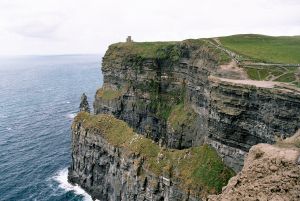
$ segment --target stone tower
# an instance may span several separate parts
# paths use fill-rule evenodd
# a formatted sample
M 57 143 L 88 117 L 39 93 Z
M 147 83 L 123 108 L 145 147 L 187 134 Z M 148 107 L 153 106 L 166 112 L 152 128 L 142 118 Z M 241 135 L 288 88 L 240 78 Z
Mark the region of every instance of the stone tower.
M 130 43 L 134 41 L 132 39 L 131 36 L 128 36 L 126 40 L 127 43 Z

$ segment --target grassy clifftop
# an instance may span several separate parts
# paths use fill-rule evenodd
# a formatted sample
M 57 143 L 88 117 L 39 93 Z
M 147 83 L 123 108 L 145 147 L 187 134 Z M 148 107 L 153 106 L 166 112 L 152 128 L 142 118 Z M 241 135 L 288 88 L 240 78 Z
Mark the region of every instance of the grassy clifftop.
M 73 125 L 80 123 L 85 129 L 101 131 L 94 133 L 100 134 L 111 144 L 122 149 L 122 152 L 128 154 L 138 154 L 145 158 L 145 162 L 144 167 L 153 173 L 158 175 L 162 175 L 181 180 L 180 186 L 184 189 L 195 191 L 192 193 L 199 193 L 206 196 L 209 193 L 220 192 L 222 188 L 234 174 L 234 172 L 223 164 L 221 158 L 217 155 L 216 151 L 207 145 L 182 150 L 166 149 L 159 146 L 151 140 L 135 133 L 126 123 L 109 115 L 91 115 L 82 111 L 76 117 Z
M 187 39 L 189 40 L 179 41 L 153 42 L 144 42 L 118 43 L 110 45 L 108 50 L 105 55 L 104 59 L 119 59 L 121 55 L 121 57 L 128 57 L 126 58 L 133 61 L 136 63 L 142 62 L 145 59 L 157 59 L 168 60 L 173 63 L 177 62 L 180 58 L 185 57 L 189 57 L 189 48 L 195 49 L 201 47 L 206 49 L 216 61 L 222 62 L 226 62 L 230 61 L 230 58 L 220 50 L 216 48 L 204 39 Z
M 237 53 L 249 59 L 252 59 L 263 62 L 293 64 L 300 64 L 300 36 L 278 36 L 278 37 L 254 34 L 241 34 L 239 35 L 235 35 L 223 37 L 218 37 L 218 39 L 224 47 Z M 110 46 L 110 49 L 121 52 L 125 54 L 137 55 L 143 58 L 152 58 L 168 56 L 163 54 L 171 54 L 169 56 L 180 56 L 180 50 L 183 45 L 192 46 L 205 46 L 209 48 L 217 54 L 221 54 L 216 48 L 207 43 L 207 39 L 189 39 L 182 41 L 154 42 L 143 42 L 121 43 L 117 43 Z M 217 55 L 222 57 L 226 57 L 226 55 Z
M 300 87 L 300 36 L 281 36 L 277 37 L 251 34 L 247 34 L 243 35 L 236 35 L 218 38 L 213 40 L 219 45 L 227 50 L 232 51 L 238 55 L 237 59 L 240 63 L 240 67 L 244 68 L 248 75 L 249 79 L 256 80 L 263 80 L 289 83 Z
M 142 42 L 122 43 L 117 43 L 110 46 L 112 49 L 124 52 L 124 53 L 133 54 L 137 55 L 143 58 L 155 58 L 157 55 L 159 50 L 162 49 L 170 47 L 172 47 L 178 43 L 178 42 L 173 41 L 175 42 Z
M 180 58 L 191 58 L 199 56 L 199 51 L 208 56 L 206 57 L 217 65 L 228 64 L 232 61 L 237 61 L 239 67 L 243 68 L 249 79 L 282 82 L 289 83 L 300 87 L 300 36 L 281 36 L 277 37 L 253 34 L 236 35 L 216 38 L 196 39 L 190 39 L 182 41 L 160 42 L 144 42 L 118 43 L 111 45 L 105 55 L 102 70 L 110 70 L 112 67 L 117 68 L 121 68 L 121 66 L 130 66 L 136 69 L 137 73 L 142 72 L 143 62 L 148 59 L 156 61 L 163 61 L 165 66 L 171 67 L 179 64 Z
M 245 34 L 243 35 L 236 35 L 218 38 L 223 46 L 244 56 L 261 61 L 275 63 L 300 64 L 300 36 L 283 36 L 277 37 L 261 35 L 251 34 Z

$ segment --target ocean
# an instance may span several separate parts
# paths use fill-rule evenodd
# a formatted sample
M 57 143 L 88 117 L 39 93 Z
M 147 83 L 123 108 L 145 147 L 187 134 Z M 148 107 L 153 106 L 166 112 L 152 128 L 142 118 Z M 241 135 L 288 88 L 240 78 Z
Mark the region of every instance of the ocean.
M 71 162 L 71 123 L 78 110 L 81 94 L 86 92 L 91 109 L 97 87 L 101 87 L 103 80 L 100 69 L 101 55 L 65 55 L 61 56 L 34 56 L 0 57 L 0 201 L 67 201 L 92 200 L 80 187 L 70 185 L 67 181 L 68 168 Z

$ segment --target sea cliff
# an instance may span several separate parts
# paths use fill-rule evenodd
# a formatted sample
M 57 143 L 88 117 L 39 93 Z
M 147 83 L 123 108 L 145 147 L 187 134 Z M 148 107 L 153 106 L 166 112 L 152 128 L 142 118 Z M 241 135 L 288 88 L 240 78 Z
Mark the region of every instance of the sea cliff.
M 252 146 L 261 143 L 275 143 L 276 139 L 283 139 L 291 136 L 300 128 L 300 90 L 293 85 L 270 81 L 251 80 L 237 59 L 237 55 L 206 39 L 188 40 L 180 42 L 130 43 L 119 43 L 111 45 L 103 58 L 102 67 L 104 78 L 103 87 L 97 90 L 94 102 L 94 115 L 82 112 L 75 118 L 72 128 L 72 164 L 69 170 L 69 180 L 83 187 L 95 198 L 102 200 L 206 200 L 208 195 L 221 192 L 222 187 L 226 185 L 229 178 L 242 169 L 244 158 Z
M 95 113 L 113 114 L 116 118 L 124 120 L 137 132 L 158 142 L 169 148 L 182 149 L 207 143 L 212 145 L 224 159 L 226 163 L 237 171 L 241 170 L 244 156 L 251 146 L 260 143 L 274 143 L 276 137 L 288 137 L 295 133 L 299 126 L 300 119 L 299 115 L 300 109 L 300 92 L 297 88 L 281 83 L 240 79 L 243 75 L 238 67 L 222 70 L 224 63 L 230 61 L 230 57 L 204 40 L 188 40 L 183 42 L 173 43 L 143 43 L 131 44 L 121 43 L 110 46 L 103 59 L 102 71 L 104 76 L 104 86 L 96 92 L 94 104 Z
M 119 200 L 172 200 L 176 201 L 185 200 L 189 201 L 204 200 L 209 194 L 220 192 L 222 188 L 234 174 L 232 170 L 224 165 L 221 159 L 217 154 L 215 150 L 207 145 L 200 146 L 182 150 L 178 150 L 161 147 L 150 139 L 136 133 L 123 121 L 117 119 L 110 115 L 91 115 L 85 112 L 80 112 L 75 119 L 72 128 L 72 165 L 69 169 L 69 181 L 78 184 L 93 196 L 93 198 L 112 201 Z

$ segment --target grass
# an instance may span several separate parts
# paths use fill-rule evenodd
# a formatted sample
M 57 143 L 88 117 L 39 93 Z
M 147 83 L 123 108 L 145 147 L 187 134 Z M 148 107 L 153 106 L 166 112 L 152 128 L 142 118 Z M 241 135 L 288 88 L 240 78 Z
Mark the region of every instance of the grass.
M 218 62 L 223 63 L 229 63 L 230 59 L 227 54 L 220 50 L 216 48 L 202 39 L 188 39 L 190 40 L 180 41 L 158 42 L 143 42 L 121 43 L 117 43 L 110 46 L 107 52 L 105 57 L 110 58 L 110 60 L 114 59 L 118 59 L 125 56 L 130 60 L 138 60 L 140 61 L 146 59 L 158 59 L 162 60 L 167 61 L 172 64 L 178 61 L 186 53 L 186 47 L 206 47 L 208 51 L 212 54 Z
M 246 68 L 246 71 L 249 78 L 255 80 L 260 80 L 260 76 L 258 70 L 255 68 Z
M 185 92 L 185 88 L 183 87 L 180 89 L 175 89 L 171 91 L 167 92 L 162 92 L 160 89 L 160 84 L 159 82 L 152 79 L 148 79 L 150 80 L 147 80 L 143 83 L 137 83 L 134 87 L 140 90 L 145 93 L 149 93 L 150 95 L 150 101 L 149 105 L 150 111 L 156 115 L 164 120 L 167 120 L 171 112 L 173 106 L 183 102 L 184 100 Z
M 299 87 L 299 84 L 297 80 L 297 73 L 299 73 L 299 68 L 297 67 L 279 67 L 275 66 L 265 67 L 247 67 L 247 66 L 243 68 L 245 68 L 249 78 L 255 80 L 273 80 L 279 82 L 284 82 L 293 84 Z
M 97 89 L 96 96 L 101 98 L 105 100 L 113 100 L 118 98 L 122 95 L 122 91 L 120 89 L 114 90 L 115 89 L 100 88 L 98 91 Z
M 272 71 L 268 69 L 262 68 L 262 69 L 260 68 L 246 67 L 246 71 L 250 79 L 257 80 L 266 80 L 269 75 L 272 75 Z
M 205 41 L 205 46 L 207 46 L 210 52 L 212 52 L 215 58 L 219 65 L 225 64 L 229 63 L 232 59 L 231 58 L 228 54 L 221 50 L 217 48 L 211 44 L 209 42 Z M 214 43 L 213 40 L 210 40 L 210 42 Z M 203 39 L 197 39 L 201 41 Z
M 108 142 L 116 147 L 122 148 L 122 154 L 129 156 L 132 154 L 138 154 L 145 159 L 144 162 L 143 168 L 157 175 L 171 177 L 180 180 L 180 187 L 184 190 L 188 191 L 193 194 L 200 194 L 205 196 L 210 193 L 220 193 L 222 188 L 234 174 L 232 170 L 224 165 L 220 157 L 219 157 L 214 149 L 207 145 L 181 150 L 167 149 L 159 147 L 158 145 L 151 140 L 135 133 L 133 131 L 126 123 L 109 115 L 94 115 L 94 116 L 84 112 L 80 112 L 75 118 L 73 124 L 73 129 L 79 123 L 86 129 L 103 136 Z
M 156 96 L 152 96 L 151 98 L 150 107 L 154 111 L 156 115 L 166 121 L 167 121 L 171 113 L 174 106 L 176 105 L 184 102 L 184 98 L 185 92 L 184 90 L 173 90 L 175 91 L 171 91 L 168 93 L 160 93 Z
M 109 49 L 113 51 L 117 50 L 118 51 L 121 53 L 135 55 L 137 55 L 143 58 L 156 58 L 157 56 L 157 52 L 162 49 L 166 48 L 170 46 L 176 45 L 179 42 L 133 42 L 131 43 L 117 43 L 110 46 Z
M 287 36 L 275 37 L 262 35 L 248 34 L 244 35 L 236 35 L 225 37 L 220 37 L 219 39 L 223 46 L 237 53 L 249 58 L 260 61 L 275 63 L 300 64 L 300 36 Z
M 175 131 L 180 129 L 182 126 L 191 124 L 195 119 L 196 118 L 196 114 L 194 112 L 190 107 L 186 106 L 182 103 L 173 107 L 172 112 L 171 110 L 170 114 L 168 118 L 168 121 L 170 125 Z
M 277 78 L 275 81 L 282 82 L 291 82 L 295 81 L 296 78 L 295 77 L 294 73 L 288 73 L 284 74 Z

